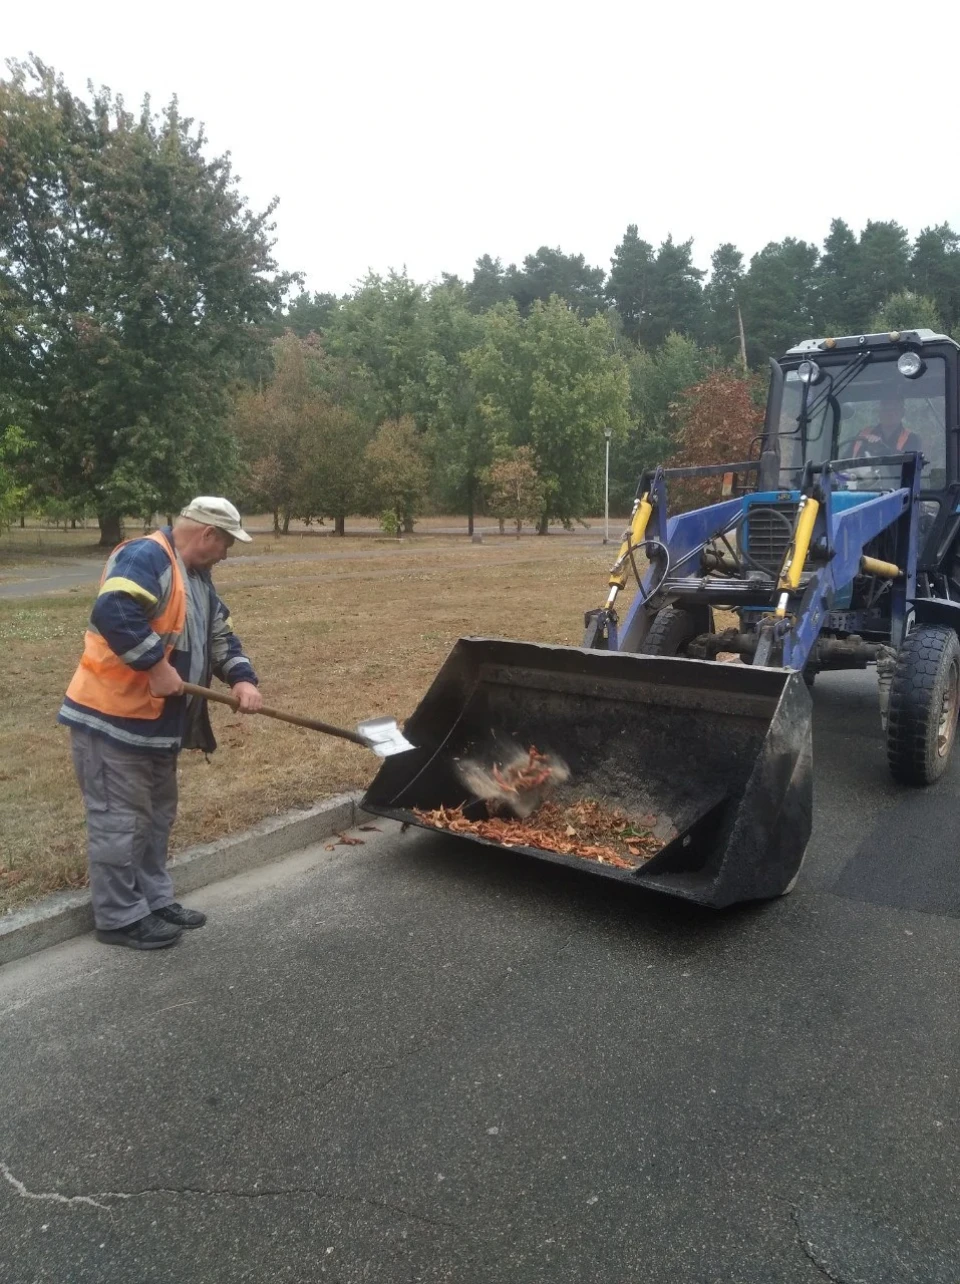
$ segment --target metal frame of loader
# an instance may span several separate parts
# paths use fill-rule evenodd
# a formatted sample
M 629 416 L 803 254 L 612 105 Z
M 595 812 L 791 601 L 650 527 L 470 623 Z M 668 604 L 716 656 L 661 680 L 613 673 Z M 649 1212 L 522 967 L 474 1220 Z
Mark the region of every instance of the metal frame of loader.
M 584 647 L 716 660 L 723 653 L 751 663 L 803 672 L 809 684 L 822 669 L 862 668 L 875 663 L 881 671 L 880 700 L 891 772 L 902 783 L 929 785 L 945 771 L 955 736 L 960 695 L 960 585 L 954 577 L 960 565 L 960 461 L 957 444 L 960 427 L 960 347 L 951 339 L 925 330 L 805 342 L 774 363 L 760 459 L 697 468 L 653 469 L 641 477 L 629 527 L 611 575 L 607 603 L 585 615 Z M 893 361 L 906 352 L 944 362 L 945 485 L 935 491 L 922 488 L 923 457 L 917 452 L 805 462 L 798 488 L 783 482 L 778 418 L 785 374 L 826 356 L 825 371 L 864 370 L 869 361 Z M 668 482 L 721 475 L 757 478 L 757 491 L 668 518 Z M 750 559 L 750 520 L 755 515 L 771 513 L 783 520 L 785 507 L 793 514 L 777 576 Z M 873 471 L 895 470 L 900 484 L 870 492 L 838 490 L 838 479 L 868 463 Z M 639 589 L 621 625 L 614 603 L 632 568 Z M 738 612 L 741 627 L 716 634 L 712 626 L 714 608 Z M 936 507 L 936 515 L 921 536 L 922 506 Z M 642 575 L 635 557 L 642 550 L 650 566 Z M 858 602 L 849 601 L 855 584 Z
M 506 743 L 557 753 L 570 765 L 568 796 L 604 799 L 634 817 L 650 813 L 664 820 L 666 843 L 656 856 L 631 871 L 529 847 L 511 851 L 717 908 L 786 893 L 795 883 L 812 827 L 812 703 L 807 687 L 820 669 L 878 667 L 890 767 L 899 780 L 926 785 L 943 773 L 953 744 L 960 698 L 960 469 L 958 462 L 960 375 L 957 344 L 926 331 L 807 341 L 773 364 L 768 413 L 758 459 L 691 469 L 656 468 L 643 474 L 603 607 L 587 612 L 582 646 L 560 647 L 500 639 L 460 638 L 403 730 L 416 749 L 385 761 L 360 804 L 368 811 L 427 828 L 431 809 L 461 807 L 468 818 L 480 818 L 486 806 L 468 795 L 456 766 L 465 755 L 495 762 Z M 863 468 L 862 457 L 804 459 L 797 471 L 782 475 L 780 412 L 785 381 L 815 357 L 824 363 L 828 396 L 842 385 L 842 369 L 898 358 L 905 352 L 944 359 L 945 378 L 946 481 L 934 494 L 923 490 L 922 456 L 916 452 L 875 456 L 870 465 L 894 479 L 869 491 L 844 491 L 846 470 Z M 754 480 L 753 488 L 713 505 L 669 516 L 668 485 L 674 481 L 730 474 Z M 782 532 L 775 566 L 758 554 L 760 530 Z M 621 622 L 615 603 L 632 572 L 638 589 Z M 722 608 L 738 612 L 739 626 L 716 633 L 713 612 Z M 921 538 L 920 516 L 925 501 L 936 503 L 936 516 Z M 798 420 L 801 443 L 810 402 L 805 391 Z M 841 412 L 836 397 L 830 455 Z M 462 841 L 497 846 L 469 834 Z

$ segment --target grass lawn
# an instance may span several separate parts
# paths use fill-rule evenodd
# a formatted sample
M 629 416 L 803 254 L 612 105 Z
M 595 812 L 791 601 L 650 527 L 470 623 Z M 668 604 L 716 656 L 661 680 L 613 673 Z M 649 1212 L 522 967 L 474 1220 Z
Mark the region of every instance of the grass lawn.
M 216 583 L 257 668 L 267 703 L 347 726 L 376 713 L 406 718 L 419 701 L 455 639 L 464 634 L 488 634 L 559 643 L 579 643 L 584 609 L 601 604 L 616 546 L 602 546 L 597 525 L 588 537 L 490 539 L 481 546 L 440 534 L 388 545 L 370 539 L 257 541 L 250 553 L 285 552 L 282 563 L 232 558 L 216 571 Z M 0 601 L 0 642 L 5 658 L 0 681 L 0 910 L 53 889 L 85 883 L 84 836 L 81 802 L 69 755 L 69 733 L 54 722 L 59 702 L 79 656 L 92 593 L 86 590 Z M 174 837 L 175 850 L 245 828 L 262 818 L 369 781 L 378 763 L 368 752 L 314 733 L 214 706 L 211 712 L 221 749 L 207 762 L 196 752 L 181 755 L 181 810 Z M 94 554 L 95 528 L 37 542 L 37 531 L 15 535 L 3 552 L 14 575 L 16 547 L 30 546 L 30 559 Z

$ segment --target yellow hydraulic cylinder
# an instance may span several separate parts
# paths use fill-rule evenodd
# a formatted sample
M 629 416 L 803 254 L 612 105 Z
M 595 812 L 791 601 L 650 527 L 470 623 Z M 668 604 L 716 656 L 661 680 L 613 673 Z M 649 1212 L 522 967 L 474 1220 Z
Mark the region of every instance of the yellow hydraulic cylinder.
M 882 578 L 893 579 L 898 578 L 903 573 L 895 564 L 863 555 L 860 561 L 860 569 L 863 574 L 877 576 Z
M 606 603 L 607 609 L 612 606 L 618 593 L 626 587 L 626 566 L 631 548 L 643 542 L 653 507 L 649 499 L 649 492 L 645 492 L 635 505 L 631 520 L 630 530 L 621 545 L 617 559 L 611 570 L 609 578 L 610 591 Z
M 803 496 L 800 501 L 794 537 L 785 557 L 779 580 L 778 587 L 781 591 L 775 614 L 777 618 L 785 618 L 790 591 L 795 591 L 798 586 L 809 549 L 820 504 L 810 496 Z

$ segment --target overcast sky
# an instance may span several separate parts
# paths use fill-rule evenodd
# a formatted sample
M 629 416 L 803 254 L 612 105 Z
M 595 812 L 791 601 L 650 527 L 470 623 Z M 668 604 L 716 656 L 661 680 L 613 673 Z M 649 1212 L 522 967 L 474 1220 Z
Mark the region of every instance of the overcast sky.
M 532 0 L 313 4 L 101 1 L 93 7 L 53 0 L 32 4 L 0 4 L 0 53 L 7 58 L 34 52 L 63 73 L 76 92 L 90 79 L 122 92 L 132 106 L 148 91 L 158 105 L 177 92 L 183 112 L 205 122 L 213 149 L 231 151 L 242 190 L 256 208 L 278 195 L 277 253 L 282 266 L 305 272 L 309 289 L 343 292 L 371 269 L 405 268 L 420 281 L 449 270 L 467 278 L 483 252 L 514 262 L 546 243 L 605 267 L 628 222 L 650 241 L 693 238 L 701 267 L 717 244 L 730 239 L 748 255 L 785 234 L 821 241 L 834 214 L 860 228 L 867 218 L 900 220 L 911 232 L 944 220 L 960 229 L 956 71 L 960 47 L 960 3 L 920 6 L 888 2 L 800 5 L 744 0 L 578 3 Z

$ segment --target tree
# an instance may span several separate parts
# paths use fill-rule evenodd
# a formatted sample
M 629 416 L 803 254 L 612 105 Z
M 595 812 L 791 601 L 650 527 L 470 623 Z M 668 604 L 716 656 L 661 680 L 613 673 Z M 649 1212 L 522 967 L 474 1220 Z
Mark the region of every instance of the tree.
M 942 323 L 935 300 L 906 290 L 890 296 L 871 320 L 869 326 L 870 331 L 876 333 L 891 331 L 926 328 L 939 332 L 942 328 Z
M 353 358 L 368 370 L 377 394 L 377 419 L 402 417 L 411 407 L 421 375 L 421 358 L 419 316 L 425 297 L 424 288 L 414 282 L 404 273 L 390 272 L 386 278 L 370 273 L 351 297 L 345 298 L 331 320 L 326 339 L 332 354 Z
M 9 63 L 10 75 L 0 86 L 0 294 L 16 312 L 15 338 L 4 336 L 0 370 L 29 413 L 22 427 L 37 444 L 38 486 L 58 485 L 77 503 L 96 505 L 103 545 L 120 540 L 122 514 L 172 510 L 195 491 L 222 488 L 232 465 L 232 443 L 223 426 L 230 386 L 259 324 L 270 320 L 293 278 L 276 270 L 270 237 L 273 206 L 253 214 L 238 193 L 228 157 L 206 158 L 204 133 L 181 115 L 176 100 L 157 116 L 146 101 L 137 117 L 105 88 L 87 101 L 72 95 L 56 72 L 36 60 Z
M 541 246 L 536 253 L 525 257 L 521 273 L 512 268 L 506 273 L 512 294 L 522 314 L 527 315 L 535 301 L 547 302 L 552 296 L 557 296 L 582 315 L 588 317 L 602 310 L 604 302 L 603 290 L 604 274 L 603 269 L 588 266 L 583 255 L 567 255 L 558 248 Z
M 724 243 L 715 250 L 711 258 L 711 274 L 703 293 L 705 317 L 705 337 L 708 344 L 718 350 L 728 361 L 740 350 L 740 321 L 739 312 L 744 276 L 743 254 L 730 243 Z
M 637 224 L 627 226 L 622 242 L 616 247 L 611 263 L 611 269 L 606 285 L 606 293 L 620 317 L 624 333 L 635 343 L 639 340 L 642 325 L 648 311 L 654 259 L 652 246 L 639 238 Z
M 231 426 L 240 445 L 245 468 L 245 484 L 248 498 L 272 511 L 275 534 L 287 533 L 291 517 L 308 515 L 304 489 L 306 472 L 317 450 L 323 402 L 315 387 L 315 368 L 320 359 L 320 350 L 288 333 L 273 344 L 274 378 L 264 389 L 242 389 L 237 397 Z
M 311 440 L 296 501 L 296 515 L 308 521 L 317 516 L 331 516 L 334 521 L 334 533 L 338 536 L 345 535 L 345 518 L 366 508 L 370 487 L 369 464 L 366 451 L 374 431 L 349 407 L 322 402 L 318 408 L 315 419 L 316 436 Z
M 714 359 L 691 339 L 679 334 L 670 334 L 663 345 L 653 354 L 641 349 L 634 353 L 629 365 L 631 426 L 621 447 L 611 455 L 611 502 L 614 508 L 627 508 L 634 495 L 638 478 L 644 469 L 663 462 L 675 451 L 677 434 L 676 407 L 684 390 L 700 381 L 710 369 Z
M 375 505 L 375 510 L 390 514 L 398 527 L 409 533 L 413 530 L 415 517 L 421 511 L 428 487 L 429 473 L 420 438 L 413 417 L 405 416 L 399 419 L 387 420 L 380 425 L 376 436 L 365 449 L 365 456 L 371 468 L 371 477 L 368 506 Z
M 931 227 L 924 228 L 916 239 L 910 263 L 911 289 L 918 294 L 926 296 L 934 301 L 942 323 L 949 333 L 955 333 L 960 327 L 960 237 L 947 223 Z
M 515 266 L 505 269 L 500 259 L 493 259 L 487 254 L 477 259 L 472 280 L 465 288 L 465 295 L 468 308 L 475 313 L 485 312 L 499 303 L 505 303 L 511 296 L 508 274 L 515 275 L 517 270 Z
M 661 345 L 669 333 L 675 332 L 696 338 L 701 333 L 703 303 L 701 281 L 705 273 L 692 265 L 692 239 L 677 245 L 669 235 L 659 248 L 652 268 L 646 313 L 640 324 L 639 343 L 651 350 Z
M 524 521 L 539 522 L 543 510 L 545 497 L 543 485 L 538 475 L 532 449 L 526 446 L 507 451 L 487 469 L 484 477 L 488 511 L 502 521 L 509 520 L 514 523 L 516 536 L 519 540 Z
M 329 326 L 341 302 L 336 295 L 328 293 L 311 293 L 304 291 L 290 302 L 286 310 L 280 317 L 280 324 L 284 329 L 289 329 L 300 338 L 305 338 L 311 334 L 323 335 Z
M 859 236 L 855 281 L 851 293 L 852 316 L 856 320 L 851 333 L 861 332 L 867 329 L 870 319 L 889 297 L 908 288 L 910 277 L 909 257 L 910 250 L 907 232 L 896 222 L 877 222 L 869 220 Z
M 539 523 L 540 534 L 546 534 L 551 517 L 569 526 L 599 500 L 599 480 L 602 475 L 603 429 L 607 426 L 621 439 L 627 427 L 628 385 L 625 365 L 615 346 L 609 322 L 602 315 L 584 321 L 557 297 L 547 303 L 535 302 L 528 318 L 523 318 L 514 304 L 500 306 L 488 314 L 484 342 L 467 355 L 480 399 L 480 411 L 489 423 L 497 448 L 530 446 L 543 487 L 544 504 Z
M 27 442 L 22 430 L 13 425 L 9 425 L 0 430 L 0 532 L 8 528 L 16 517 L 21 514 L 28 497 L 28 489 L 23 483 L 18 464 L 27 451 Z
M 670 461 L 671 466 L 697 466 L 738 461 L 748 458 L 751 444 L 762 430 L 764 416 L 748 380 L 730 369 L 714 370 L 705 379 L 681 392 L 676 412 L 678 432 L 676 453 Z M 677 485 L 673 492 L 683 509 L 716 501 L 718 478 L 689 479 Z
M 769 244 L 753 257 L 745 280 L 743 312 L 749 360 L 752 366 L 761 365 L 769 356 L 779 356 L 790 346 L 817 333 L 820 321 L 819 310 L 817 268 L 820 253 L 815 245 L 787 237 L 783 242 Z
M 465 355 L 482 340 L 484 325 L 480 317 L 468 310 L 464 288 L 457 283 L 435 287 L 420 314 L 422 369 L 415 412 L 424 433 L 424 445 L 432 464 L 434 497 L 458 511 L 467 511 L 469 533 L 473 535 L 476 505 L 480 494 L 482 473 L 492 460 L 493 443 L 489 424 L 480 412 L 473 376 Z
M 860 266 L 859 249 L 857 237 L 847 223 L 840 219 L 833 219 L 817 269 L 819 283 L 820 305 L 825 329 L 828 333 L 841 335 L 855 333 L 864 323 L 857 313 L 858 304 L 856 296 Z

